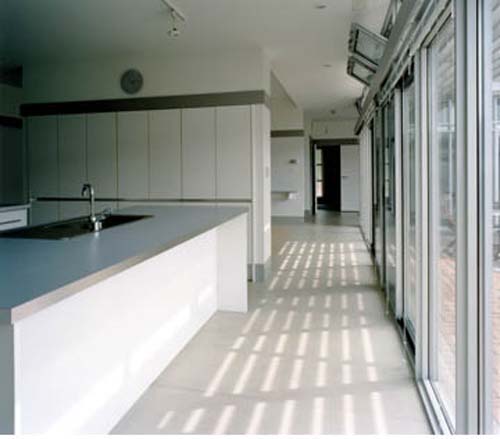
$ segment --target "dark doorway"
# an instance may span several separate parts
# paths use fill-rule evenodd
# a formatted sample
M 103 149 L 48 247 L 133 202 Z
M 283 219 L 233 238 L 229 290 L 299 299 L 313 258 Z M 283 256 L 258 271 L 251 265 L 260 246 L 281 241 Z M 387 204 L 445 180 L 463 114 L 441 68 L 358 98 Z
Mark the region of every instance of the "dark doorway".
M 317 182 L 317 201 L 318 209 L 341 211 L 341 147 L 337 145 L 333 146 L 324 146 L 318 147 L 317 161 L 316 164 L 317 168 L 316 172 Z

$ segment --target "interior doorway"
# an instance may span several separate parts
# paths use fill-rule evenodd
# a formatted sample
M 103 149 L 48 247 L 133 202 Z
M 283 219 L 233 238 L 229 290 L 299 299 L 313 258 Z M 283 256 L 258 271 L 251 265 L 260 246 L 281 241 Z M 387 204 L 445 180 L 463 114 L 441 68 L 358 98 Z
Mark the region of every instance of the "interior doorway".
M 317 143 L 312 145 L 312 186 L 313 214 L 318 210 L 338 212 L 359 212 L 359 145 L 355 144 L 327 144 L 326 142 L 318 145 Z
M 332 146 L 321 146 L 316 148 L 316 186 L 317 206 L 319 210 L 341 211 L 342 192 L 341 187 L 341 148 L 337 145 Z

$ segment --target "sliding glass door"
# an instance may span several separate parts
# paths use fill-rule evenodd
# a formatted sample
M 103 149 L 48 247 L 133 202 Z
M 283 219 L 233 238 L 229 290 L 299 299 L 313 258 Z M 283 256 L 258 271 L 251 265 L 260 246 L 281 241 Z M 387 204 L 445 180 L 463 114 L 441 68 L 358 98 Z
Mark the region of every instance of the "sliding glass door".
M 384 216 L 384 166 L 383 123 L 382 111 L 378 111 L 374 120 L 374 174 L 375 178 L 374 185 L 374 200 L 373 213 L 374 229 L 375 255 L 378 273 L 382 286 L 385 281 L 385 251 Z
M 416 174 L 417 170 L 416 151 L 416 115 L 415 84 L 413 73 L 409 72 L 403 80 L 402 130 L 403 136 L 403 198 L 404 244 L 403 307 L 403 317 L 406 331 L 415 344 L 417 313 L 417 240 L 416 217 L 417 213 L 416 206 Z
M 445 409 L 451 428 L 455 426 L 456 360 L 456 305 L 457 301 L 456 286 L 457 238 L 457 154 L 455 128 L 455 44 L 453 19 L 449 19 L 438 32 L 428 49 L 429 140 L 429 287 L 430 313 L 429 368 L 430 378 L 437 395 Z
M 385 286 L 386 294 L 393 310 L 396 309 L 397 255 L 396 242 L 396 183 L 395 142 L 395 105 L 393 96 L 386 104 L 384 108 L 384 198 L 385 252 L 386 256 L 385 263 Z
M 483 400 L 483 422 L 486 433 L 500 434 L 500 0 L 485 0 L 483 10 L 484 36 L 484 77 L 483 81 L 484 101 L 483 151 L 480 167 L 482 180 L 481 189 L 483 202 L 480 228 L 482 232 L 481 237 L 484 265 L 482 272 L 483 278 L 483 319 L 482 323 L 483 349 L 481 374 L 484 385 Z

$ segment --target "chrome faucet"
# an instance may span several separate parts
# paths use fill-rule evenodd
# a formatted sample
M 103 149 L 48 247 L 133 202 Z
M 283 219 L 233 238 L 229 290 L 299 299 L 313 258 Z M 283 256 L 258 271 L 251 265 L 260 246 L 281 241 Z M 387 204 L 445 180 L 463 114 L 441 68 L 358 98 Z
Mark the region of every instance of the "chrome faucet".
M 93 231 L 98 231 L 102 229 L 102 225 L 101 220 L 97 218 L 95 210 L 95 192 L 93 186 L 89 183 L 85 183 L 82 188 L 81 196 L 84 197 L 88 193 L 89 200 L 90 206 L 90 214 L 89 219 Z

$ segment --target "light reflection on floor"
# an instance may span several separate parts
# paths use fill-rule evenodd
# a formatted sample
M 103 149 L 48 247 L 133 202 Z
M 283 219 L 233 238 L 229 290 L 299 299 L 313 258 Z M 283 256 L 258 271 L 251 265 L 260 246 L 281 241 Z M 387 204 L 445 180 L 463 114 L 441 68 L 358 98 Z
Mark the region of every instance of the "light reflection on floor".
M 268 282 L 251 285 L 249 314 L 218 313 L 163 373 L 116 428 L 114 433 L 155 434 L 340 434 L 429 433 L 429 428 L 396 333 L 384 312 L 384 303 L 375 286 L 375 277 L 371 260 L 357 228 L 348 226 L 293 224 L 273 224 L 273 264 L 276 268 Z

